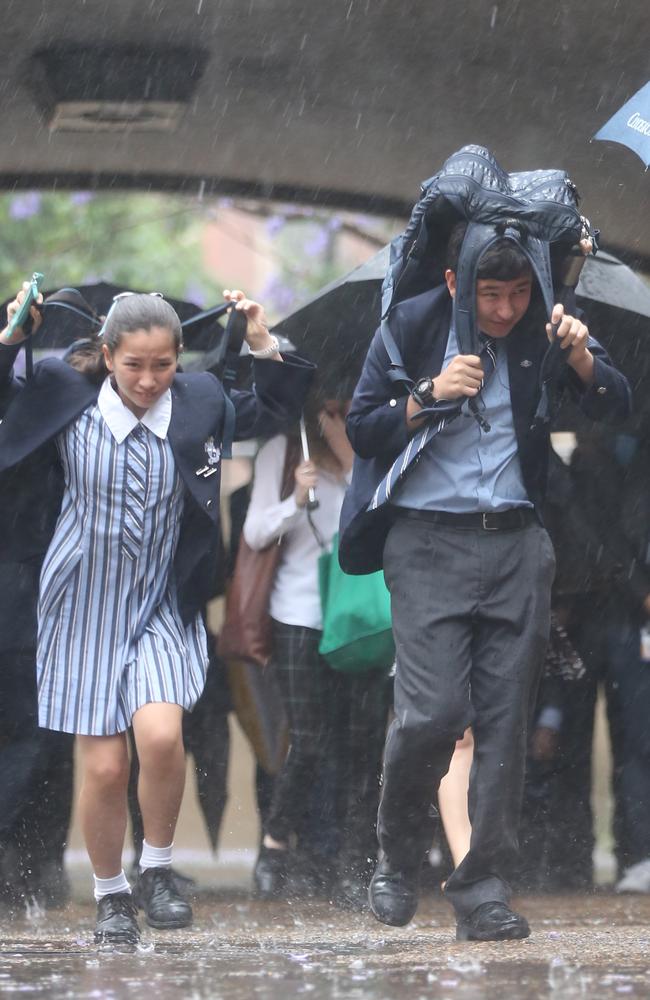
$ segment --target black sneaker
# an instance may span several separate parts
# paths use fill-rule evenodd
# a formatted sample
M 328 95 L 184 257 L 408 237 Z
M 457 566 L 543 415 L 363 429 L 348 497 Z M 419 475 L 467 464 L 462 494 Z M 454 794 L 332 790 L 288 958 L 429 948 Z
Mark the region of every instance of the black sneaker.
M 138 876 L 137 891 L 137 903 L 145 912 L 147 923 L 154 928 L 169 929 L 185 927 L 191 925 L 193 916 L 191 906 L 179 893 L 171 867 L 156 867 L 147 869 Z
M 124 944 L 137 945 L 140 939 L 140 932 L 137 920 L 137 911 L 130 893 L 126 892 L 108 894 L 99 900 L 97 906 L 97 921 L 94 936 L 95 942 L 101 944 Z

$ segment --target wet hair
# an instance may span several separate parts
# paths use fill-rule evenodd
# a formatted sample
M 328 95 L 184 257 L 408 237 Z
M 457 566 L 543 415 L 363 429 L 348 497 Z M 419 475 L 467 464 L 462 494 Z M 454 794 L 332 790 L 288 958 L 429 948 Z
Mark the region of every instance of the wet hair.
M 499 237 L 480 258 L 477 273 L 477 279 L 487 280 L 511 281 L 530 273 L 532 269 L 529 260 L 523 251 L 510 237 Z M 462 245 L 468 223 L 462 220 L 453 227 L 447 246 L 446 267 L 456 273 Z
M 149 332 L 154 326 L 169 330 L 173 340 L 177 357 L 182 349 L 182 331 L 180 319 L 171 305 L 161 297 L 153 295 L 136 293 L 121 298 L 114 302 L 106 317 L 100 334 L 74 351 L 74 358 L 68 359 L 73 366 L 95 382 L 102 382 L 108 373 L 102 348 L 105 343 L 109 352 L 112 356 L 122 342 L 123 335 L 141 330 Z

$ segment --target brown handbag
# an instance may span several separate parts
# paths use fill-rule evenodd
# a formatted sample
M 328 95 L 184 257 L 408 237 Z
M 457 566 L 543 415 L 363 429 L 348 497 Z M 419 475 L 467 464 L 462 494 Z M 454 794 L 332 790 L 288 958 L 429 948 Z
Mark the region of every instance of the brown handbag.
M 273 677 L 265 670 L 272 654 L 272 633 L 269 603 L 282 546 L 278 541 L 262 550 L 253 550 L 241 534 L 233 575 L 227 591 L 225 615 L 218 642 L 219 655 L 227 663 L 233 708 L 260 764 L 270 774 L 276 774 L 284 763 L 287 747 L 287 729 L 281 697 Z M 279 499 L 284 500 L 293 493 L 295 469 L 300 460 L 300 445 L 295 439 L 288 439 Z
M 245 659 L 263 669 L 267 664 L 271 654 L 272 645 L 269 603 L 281 551 L 281 540 L 273 543 L 263 550 L 254 550 L 247 543 L 242 532 L 240 539 L 233 575 L 227 591 L 224 620 L 219 639 L 219 654 L 224 660 Z M 294 473 L 299 460 L 299 442 L 288 439 L 281 484 L 280 499 L 287 499 L 294 490 Z

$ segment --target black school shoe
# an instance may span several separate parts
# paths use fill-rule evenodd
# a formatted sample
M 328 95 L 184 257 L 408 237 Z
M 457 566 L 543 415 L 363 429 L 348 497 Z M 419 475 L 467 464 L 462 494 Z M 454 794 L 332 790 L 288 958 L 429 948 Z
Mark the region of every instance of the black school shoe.
M 99 900 L 97 906 L 97 920 L 94 935 L 95 942 L 99 944 L 122 944 L 137 945 L 140 939 L 140 932 L 137 920 L 137 911 L 131 893 L 122 892 L 108 894 Z
M 197 896 L 197 882 L 193 877 L 183 874 L 172 866 L 171 869 L 175 887 L 182 898 L 187 899 L 191 899 Z M 129 881 L 136 886 L 140 875 L 140 869 L 137 860 L 133 865 L 128 876 Z
M 393 868 L 385 857 L 378 864 L 369 886 L 368 897 L 370 908 L 374 915 L 379 921 L 394 926 L 403 926 L 410 922 L 417 910 L 419 889 L 419 867 L 410 870 Z
M 526 919 L 512 910 L 504 903 L 494 901 L 481 904 L 466 918 L 457 922 L 456 941 L 491 941 L 524 939 L 530 935 L 530 928 Z
M 171 929 L 189 926 L 192 922 L 193 915 L 191 906 L 178 891 L 173 872 L 170 867 L 152 867 L 139 874 L 136 890 L 137 904 L 144 910 L 146 920 L 149 926 L 160 929 Z

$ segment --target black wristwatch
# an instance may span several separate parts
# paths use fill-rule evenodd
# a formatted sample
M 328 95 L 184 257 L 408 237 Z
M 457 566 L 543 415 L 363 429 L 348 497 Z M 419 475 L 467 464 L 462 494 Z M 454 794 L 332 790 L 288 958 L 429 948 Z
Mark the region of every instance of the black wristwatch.
M 433 394 L 433 379 L 430 377 L 424 377 L 417 380 L 411 392 L 411 396 L 419 406 L 426 408 L 434 405 L 436 401 Z

